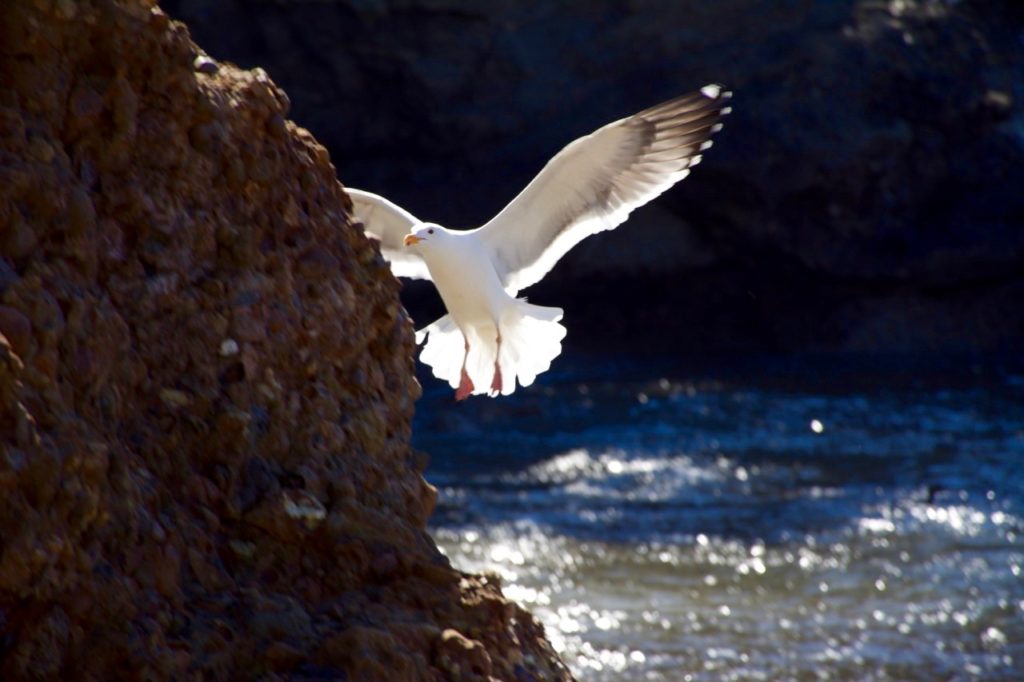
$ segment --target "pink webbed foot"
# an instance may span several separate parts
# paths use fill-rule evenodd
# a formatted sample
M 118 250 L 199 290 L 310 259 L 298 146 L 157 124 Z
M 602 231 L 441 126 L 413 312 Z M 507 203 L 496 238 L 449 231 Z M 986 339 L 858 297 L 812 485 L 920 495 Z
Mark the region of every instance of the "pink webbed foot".
M 490 390 L 494 395 L 498 395 L 502 392 L 503 380 L 499 360 L 501 352 L 501 346 L 502 338 L 500 333 L 496 337 L 497 344 L 497 348 L 494 365 L 494 373 Z
M 469 347 L 468 339 L 464 337 L 464 351 L 465 353 L 461 371 L 460 383 L 455 395 L 456 401 L 462 401 L 471 395 L 475 389 L 474 385 L 466 370 L 466 361 L 468 357 Z
M 455 394 L 456 401 L 462 401 L 471 395 L 475 387 L 464 367 L 461 372 L 460 384 Z
M 496 394 L 501 394 L 503 384 L 502 373 L 498 363 L 496 360 L 494 368 L 494 373 L 490 390 Z

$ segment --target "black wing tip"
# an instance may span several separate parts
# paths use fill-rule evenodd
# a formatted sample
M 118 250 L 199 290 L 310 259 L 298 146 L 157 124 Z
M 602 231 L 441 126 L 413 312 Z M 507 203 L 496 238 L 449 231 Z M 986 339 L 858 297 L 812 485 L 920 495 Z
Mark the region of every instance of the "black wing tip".
M 700 112 L 713 113 L 718 116 L 723 116 L 731 113 L 731 108 L 728 104 L 732 98 L 733 93 L 720 83 L 710 83 L 697 90 L 661 103 L 640 112 L 637 117 L 658 121 L 676 118 L 683 115 L 694 115 Z
M 728 104 L 732 98 L 733 93 L 720 83 L 711 83 L 703 87 L 698 91 L 704 98 L 712 103 L 717 110 L 717 115 L 720 117 L 728 115 L 732 112 L 732 107 Z

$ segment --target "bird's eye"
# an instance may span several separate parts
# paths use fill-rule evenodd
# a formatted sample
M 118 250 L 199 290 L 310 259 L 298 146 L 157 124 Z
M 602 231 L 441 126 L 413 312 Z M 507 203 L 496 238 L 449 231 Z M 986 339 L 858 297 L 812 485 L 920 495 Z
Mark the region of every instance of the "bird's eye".
M 428 234 L 434 234 L 434 229 L 430 228 L 432 229 L 428 229 Z

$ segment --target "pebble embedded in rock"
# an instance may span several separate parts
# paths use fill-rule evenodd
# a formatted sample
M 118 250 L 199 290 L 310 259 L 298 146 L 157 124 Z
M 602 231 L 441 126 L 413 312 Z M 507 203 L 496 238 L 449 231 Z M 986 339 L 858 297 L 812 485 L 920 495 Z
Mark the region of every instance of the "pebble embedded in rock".
M 233 339 L 229 338 L 222 341 L 219 350 L 219 354 L 223 357 L 229 357 L 235 355 L 239 352 L 239 344 Z
M 220 69 L 219 64 L 214 60 L 206 55 L 198 55 L 193 62 L 193 67 L 195 71 L 208 75 L 216 74 Z
M 250 558 L 256 554 L 256 547 L 254 543 L 234 539 L 229 541 L 229 546 L 234 553 L 243 558 Z
M 159 393 L 161 400 L 169 407 L 179 408 L 184 407 L 190 404 L 191 400 L 187 394 L 180 390 L 169 388 L 163 388 Z
M 321 502 L 305 491 L 297 490 L 289 490 L 284 492 L 283 501 L 283 507 L 286 514 L 292 518 L 300 521 L 309 528 L 315 528 L 326 516 L 326 510 Z

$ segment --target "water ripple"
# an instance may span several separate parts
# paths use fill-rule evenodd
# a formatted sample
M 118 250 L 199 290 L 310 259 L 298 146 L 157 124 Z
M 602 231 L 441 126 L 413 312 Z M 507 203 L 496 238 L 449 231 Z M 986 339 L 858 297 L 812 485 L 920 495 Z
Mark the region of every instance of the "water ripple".
M 1024 668 L 1024 405 L 1019 387 L 857 392 L 793 390 L 665 378 L 639 382 L 611 380 L 566 381 L 501 408 L 489 402 L 460 413 L 458 420 L 425 413 L 417 431 L 418 444 L 436 458 L 427 475 L 441 490 L 434 535 L 457 567 L 499 575 L 506 594 L 533 610 L 573 670 L 586 680 L 729 680 L 828 679 L 851 680 L 1022 679 Z

